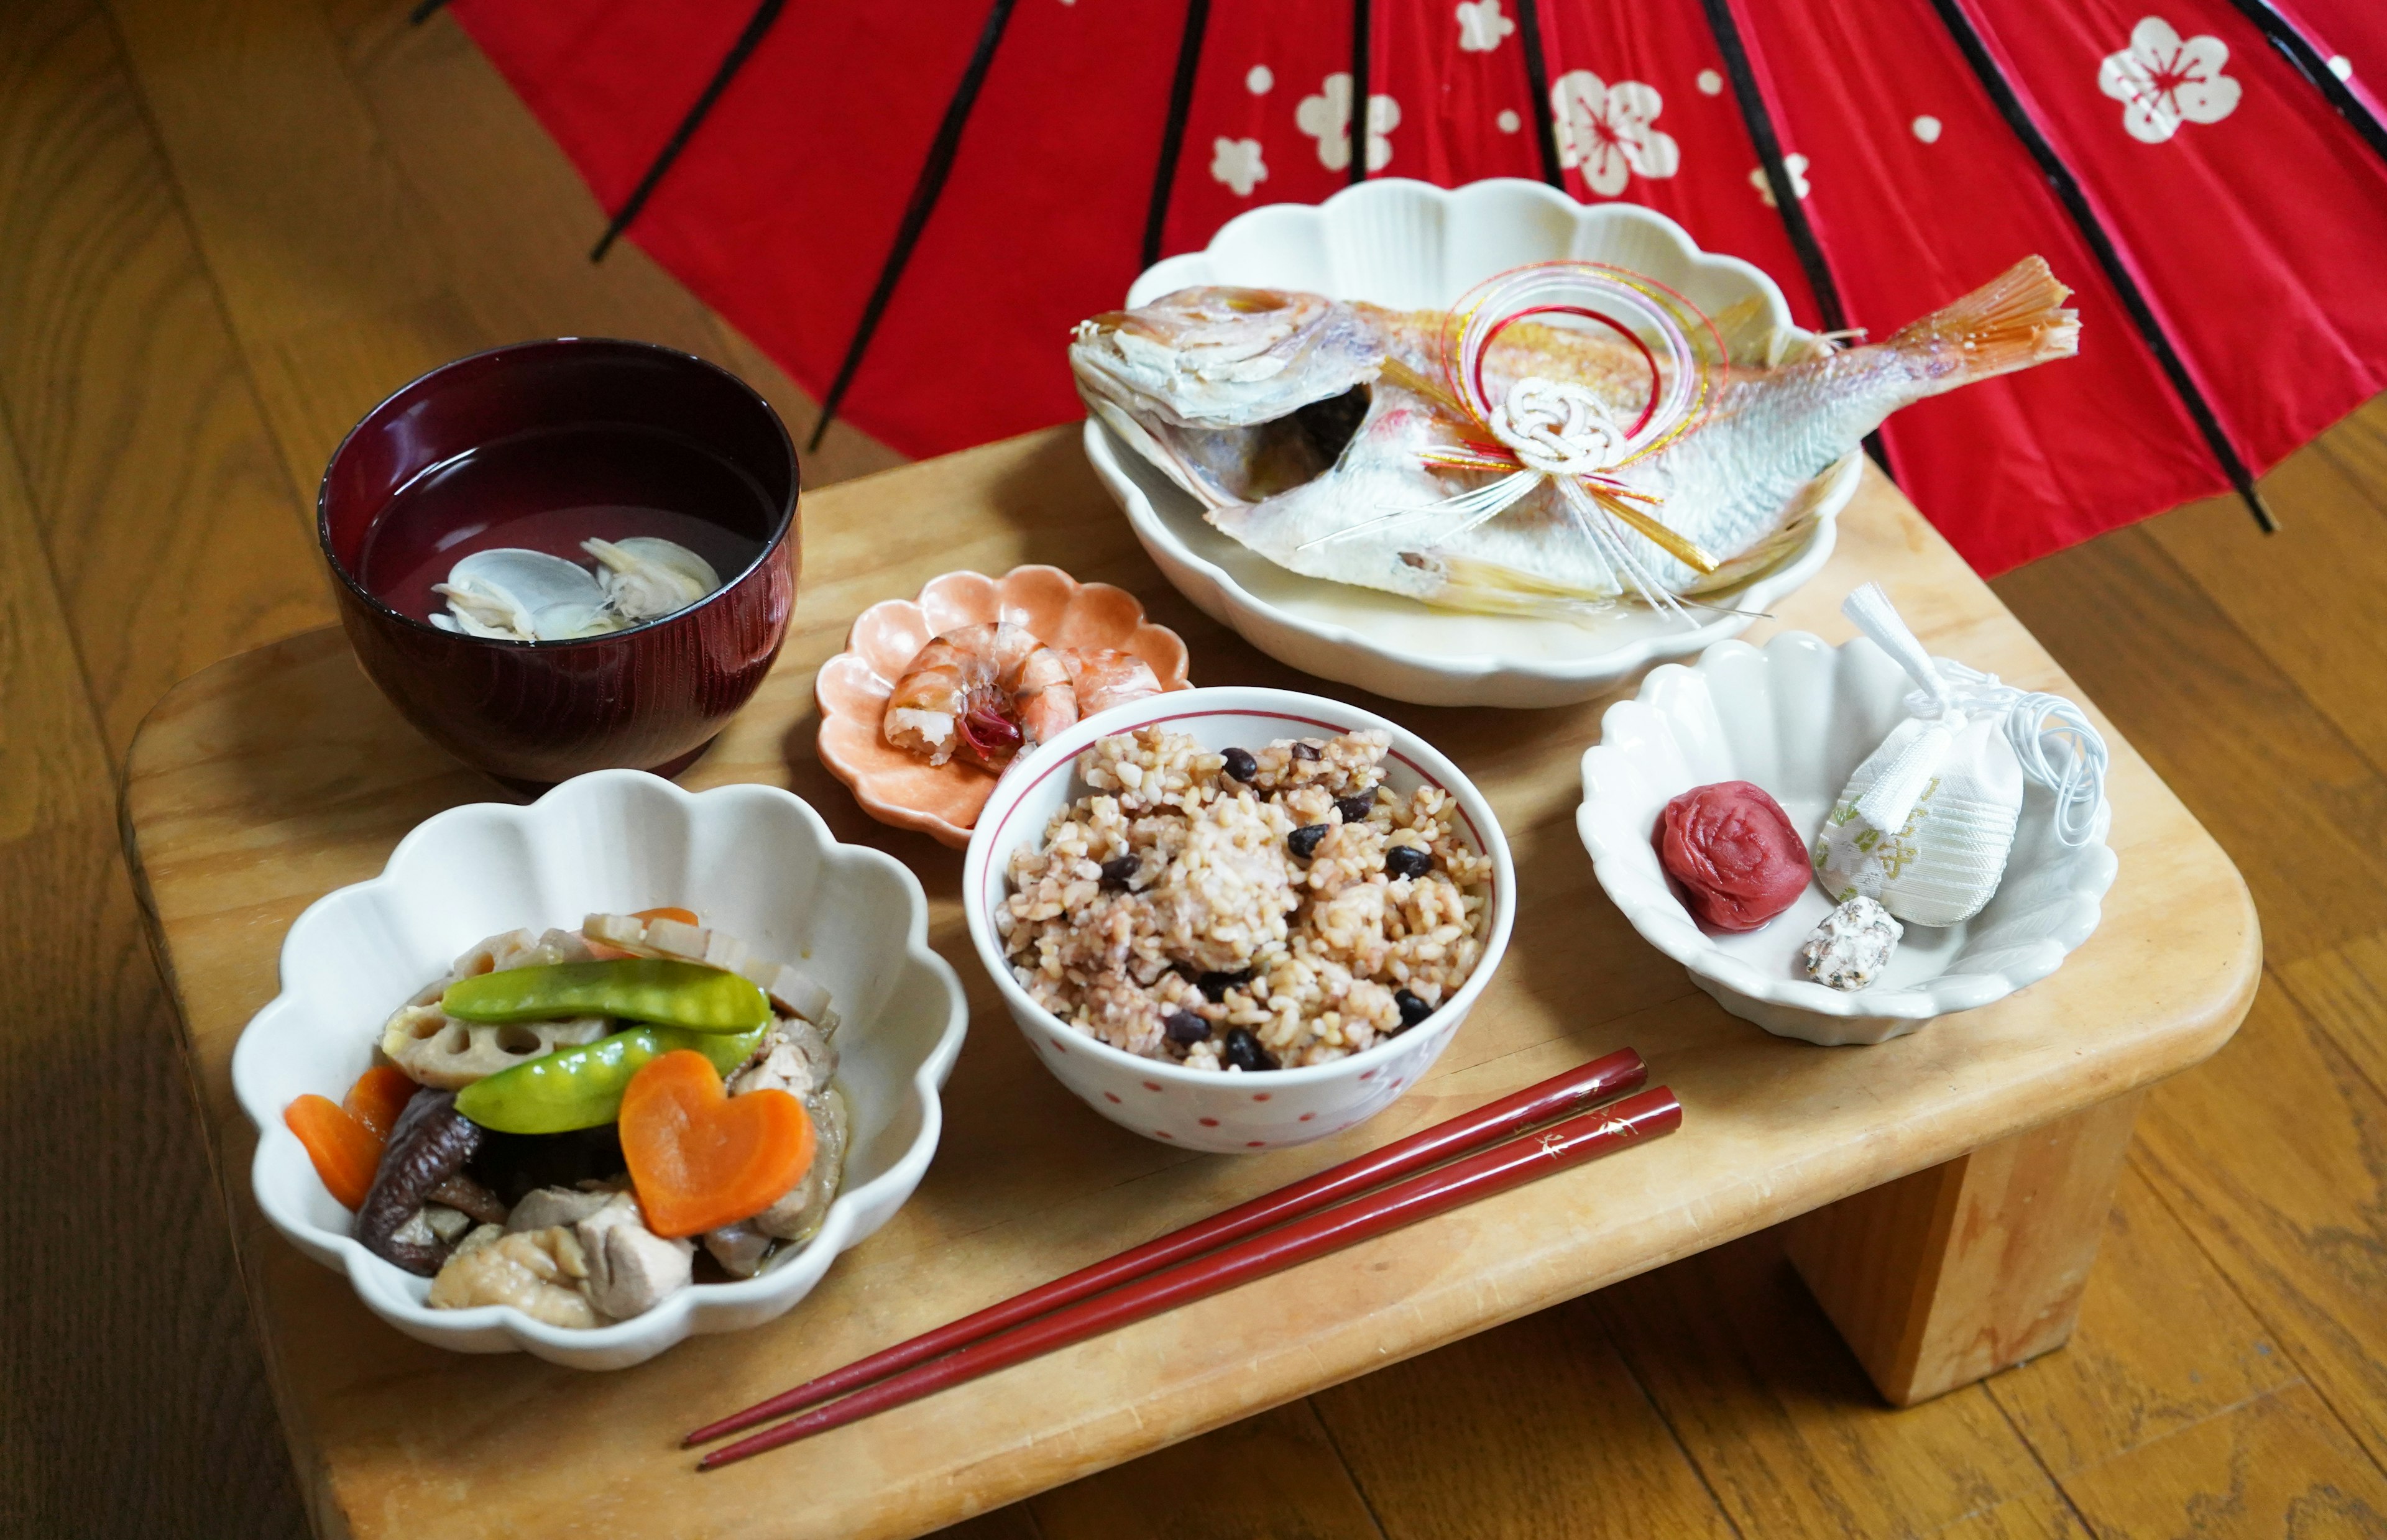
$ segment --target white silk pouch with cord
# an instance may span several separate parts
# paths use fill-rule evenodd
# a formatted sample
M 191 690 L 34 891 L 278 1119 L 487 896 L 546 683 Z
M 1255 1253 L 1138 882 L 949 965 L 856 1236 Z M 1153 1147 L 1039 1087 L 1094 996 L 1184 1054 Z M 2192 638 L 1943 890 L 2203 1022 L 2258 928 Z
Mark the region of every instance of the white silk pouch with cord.
M 1896 661 L 1919 686 L 1904 701 L 1909 714 L 1858 767 L 1837 801 L 1812 849 L 1821 884 L 1838 903 L 1860 895 L 1875 898 L 1899 921 L 1928 927 L 1951 926 L 1977 915 L 1999 888 L 2021 814 L 2027 777 L 2052 790 L 2055 834 L 2064 844 L 2077 847 L 2103 838 L 2111 817 L 2103 791 L 2109 753 L 2100 735 L 2075 703 L 2052 695 L 2023 691 L 1951 660 L 1931 658 L 1876 583 L 1851 591 L 1841 608 L 1863 635 Z

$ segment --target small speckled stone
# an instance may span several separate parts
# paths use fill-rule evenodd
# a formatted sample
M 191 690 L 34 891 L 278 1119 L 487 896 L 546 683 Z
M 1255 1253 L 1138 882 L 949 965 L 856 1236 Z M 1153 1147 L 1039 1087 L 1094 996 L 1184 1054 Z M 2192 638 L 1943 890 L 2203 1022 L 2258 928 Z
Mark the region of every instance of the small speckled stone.
M 1861 895 L 1847 899 L 1832 911 L 1805 941 L 1800 953 L 1809 977 L 1834 989 L 1851 992 L 1867 989 L 1876 980 L 1903 935 L 1902 927 L 1876 900 Z

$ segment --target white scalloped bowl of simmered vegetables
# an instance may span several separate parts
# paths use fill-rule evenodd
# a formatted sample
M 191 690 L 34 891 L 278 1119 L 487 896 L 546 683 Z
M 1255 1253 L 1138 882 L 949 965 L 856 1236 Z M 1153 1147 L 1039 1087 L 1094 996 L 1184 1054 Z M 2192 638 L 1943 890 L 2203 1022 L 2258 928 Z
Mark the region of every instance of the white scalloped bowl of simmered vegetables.
M 401 840 L 380 877 L 327 894 L 293 924 L 281 954 L 282 992 L 249 1022 L 233 1056 L 234 1092 L 260 1134 L 251 1180 L 270 1222 L 309 1256 L 347 1272 L 366 1306 L 414 1338 L 462 1352 L 525 1351 L 571 1368 L 614 1369 L 643 1361 L 693 1333 L 737 1330 L 779 1316 L 803 1297 L 840 1252 L 872 1233 L 911 1195 L 933 1154 L 941 1123 L 938 1093 L 963 1041 L 967 1010 L 957 977 L 927 945 L 927 903 L 916 878 L 890 855 L 838 842 L 803 802 L 777 788 L 736 785 L 693 794 L 639 771 L 601 771 L 565 782 L 531 805 L 472 804 L 436 814 Z

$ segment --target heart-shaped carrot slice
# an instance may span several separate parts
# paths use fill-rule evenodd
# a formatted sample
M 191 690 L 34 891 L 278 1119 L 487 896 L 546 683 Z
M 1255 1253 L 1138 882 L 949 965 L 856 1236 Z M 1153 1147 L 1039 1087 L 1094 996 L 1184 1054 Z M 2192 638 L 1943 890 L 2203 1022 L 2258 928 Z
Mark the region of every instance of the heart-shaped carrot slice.
M 650 1231 L 663 1237 L 691 1236 L 751 1217 L 787 1193 L 807 1172 L 815 1150 L 813 1128 L 800 1100 L 781 1090 L 761 1090 L 733 1098 L 726 1095 L 720 1075 L 702 1054 L 683 1049 L 660 1055 L 639 1069 L 624 1092 L 617 1128 L 629 1172 Z

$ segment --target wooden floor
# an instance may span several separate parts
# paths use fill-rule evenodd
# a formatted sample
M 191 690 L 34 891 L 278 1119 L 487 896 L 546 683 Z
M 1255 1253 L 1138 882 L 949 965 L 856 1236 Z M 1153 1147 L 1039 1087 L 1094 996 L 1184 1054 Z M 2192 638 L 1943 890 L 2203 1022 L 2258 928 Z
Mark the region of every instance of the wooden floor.
M 160 996 L 117 852 L 113 770 L 144 711 L 170 684 L 223 654 L 331 620 L 309 536 L 312 486 L 340 432 L 384 392 L 448 356 L 527 335 L 587 331 L 653 337 L 723 360 L 808 422 L 801 393 L 632 247 L 585 262 L 600 215 L 551 145 L 450 21 L 405 27 L 406 0 L 4 0 L 0 32 L 0 884 L 11 915 L 0 945 L 0 1535 L 261 1536 L 304 1532 Z M 963 1526 L 972 1540 L 1273 1536 L 1398 1540 L 1607 1536 L 2387 1534 L 2387 402 L 2379 402 L 2280 467 L 2265 484 L 2286 531 L 2264 541 L 2231 505 L 2193 506 L 2009 575 L 1996 587 L 2230 850 L 2255 890 L 2269 940 L 2267 987 L 2235 1043 L 2150 1100 L 2077 1336 L 2068 1350 L 1904 1413 L 1885 1410 L 1765 1234 L 1461 1343 Z M 885 449 L 842 431 L 809 467 L 818 482 L 890 463 Z

